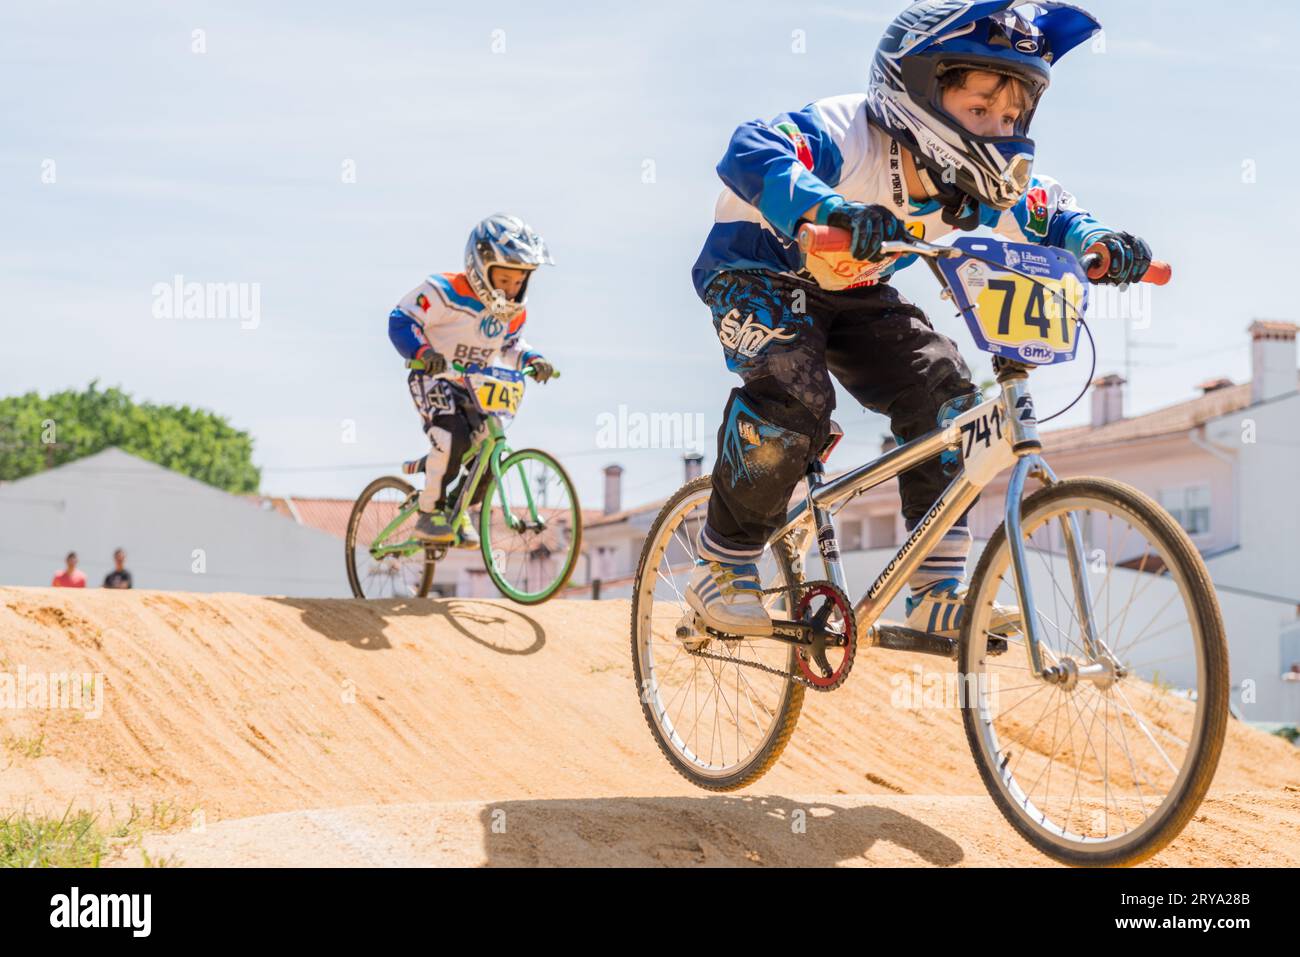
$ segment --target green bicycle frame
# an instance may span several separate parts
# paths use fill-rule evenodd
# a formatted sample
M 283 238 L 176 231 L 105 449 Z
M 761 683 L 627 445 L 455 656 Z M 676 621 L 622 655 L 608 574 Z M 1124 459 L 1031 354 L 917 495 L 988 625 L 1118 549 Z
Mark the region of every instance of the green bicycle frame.
M 504 430 L 496 416 L 488 416 L 486 420 L 488 435 L 462 457 L 461 463 L 471 462 L 467 481 L 463 483 L 455 504 L 451 525 L 456 528 L 463 519 L 478 487 L 489 467 L 496 481 L 499 499 L 507 522 L 513 530 L 524 523 L 514 516 L 508 500 L 501 464 L 512 452 L 506 443 Z M 391 543 L 385 540 L 399 528 L 418 506 L 413 498 L 410 503 L 404 506 L 378 535 L 370 548 L 370 556 L 377 559 L 389 554 L 410 555 L 426 548 L 425 544 L 413 539 Z M 522 483 L 530 517 L 534 525 L 541 527 L 543 523 L 526 479 Z

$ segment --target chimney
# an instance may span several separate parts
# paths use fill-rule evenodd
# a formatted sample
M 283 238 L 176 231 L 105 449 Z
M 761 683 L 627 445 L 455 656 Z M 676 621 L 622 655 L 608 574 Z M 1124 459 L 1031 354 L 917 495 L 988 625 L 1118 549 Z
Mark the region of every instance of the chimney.
M 881 434 L 880 454 L 883 455 L 895 449 L 899 446 L 898 440 L 891 434 Z
M 620 465 L 612 464 L 604 468 L 605 483 L 604 492 L 604 514 L 609 515 L 621 511 L 621 476 L 624 470 Z
M 702 452 L 686 452 L 683 457 L 684 462 L 685 482 L 688 483 L 700 477 L 702 473 L 702 464 L 704 456 Z
M 1124 394 L 1123 387 L 1126 381 L 1120 376 L 1113 373 L 1093 379 L 1091 423 L 1092 427 L 1099 427 L 1123 418 L 1123 404 Z
M 1297 358 L 1296 341 L 1297 325 L 1291 322 L 1262 320 L 1255 320 L 1249 327 L 1252 343 L 1251 404 L 1266 401 L 1297 390 Z
M 1214 391 L 1230 387 L 1234 384 L 1230 378 L 1224 377 L 1216 377 L 1206 380 L 1194 386 L 1204 394 L 1208 394 Z

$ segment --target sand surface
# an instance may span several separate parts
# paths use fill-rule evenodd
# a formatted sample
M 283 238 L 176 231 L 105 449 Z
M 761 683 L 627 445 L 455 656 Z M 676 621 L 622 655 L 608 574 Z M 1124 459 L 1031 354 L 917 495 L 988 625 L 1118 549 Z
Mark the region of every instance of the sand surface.
M 863 650 L 845 687 L 830 695 L 808 694 L 796 733 L 778 765 L 751 788 L 728 795 L 706 795 L 678 776 L 661 756 L 642 718 L 632 677 L 627 602 L 556 601 L 535 608 L 472 599 L 368 602 L 163 592 L 0 588 L 0 672 L 103 674 L 102 715 L 56 709 L 0 709 L 0 810 L 60 814 L 70 806 L 91 808 L 114 822 L 131 814 L 161 823 L 117 861 L 134 864 L 142 852 L 190 865 L 865 865 L 958 866 L 1051 864 L 1005 824 L 980 783 L 956 710 L 892 708 L 890 678 L 914 666 L 947 667 L 942 661 L 881 650 Z M 1300 749 L 1233 720 L 1213 788 L 1194 821 L 1152 866 L 1300 865 Z

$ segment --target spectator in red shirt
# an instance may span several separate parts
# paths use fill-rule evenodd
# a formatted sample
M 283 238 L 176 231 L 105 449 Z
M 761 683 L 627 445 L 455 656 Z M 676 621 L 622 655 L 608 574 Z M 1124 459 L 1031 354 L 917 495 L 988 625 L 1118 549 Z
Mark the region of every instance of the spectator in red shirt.
M 76 552 L 69 552 L 66 558 L 66 568 L 54 575 L 52 583 L 53 587 L 63 587 L 86 588 L 86 576 L 77 568 L 78 558 Z

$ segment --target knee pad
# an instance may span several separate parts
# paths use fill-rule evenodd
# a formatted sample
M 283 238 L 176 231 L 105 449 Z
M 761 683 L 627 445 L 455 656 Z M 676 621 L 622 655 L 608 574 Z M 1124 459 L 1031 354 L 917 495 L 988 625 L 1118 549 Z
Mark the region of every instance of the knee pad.
M 779 507 L 784 506 L 793 487 L 804 474 L 813 448 L 813 437 L 804 430 L 789 428 L 767 419 L 739 389 L 733 390 L 724 413 L 724 421 L 719 433 L 718 473 L 726 486 L 737 491 L 756 490 L 753 512 L 763 514 L 771 511 L 769 498 Z

